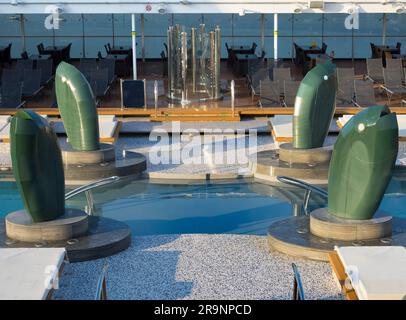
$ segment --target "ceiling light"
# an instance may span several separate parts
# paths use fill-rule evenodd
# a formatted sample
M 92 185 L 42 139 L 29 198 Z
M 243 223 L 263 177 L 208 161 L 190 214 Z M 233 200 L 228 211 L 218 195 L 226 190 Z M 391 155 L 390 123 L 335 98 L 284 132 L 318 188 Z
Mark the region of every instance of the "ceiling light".
M 295 13 L 293 14 L 301 14 L 303 12 L 304 8 L 304 6 L 299 4 L 298 3 L 296 7 L 295 7 L 293 12 Z
M 406 12 L 406 9 L 404 5 L 402 4 L 398 4 L 396 7 L 395 12 L 398 14 L 402 14 Z
M 161 3 L 158 7 L 158 13 L 161 14 L 165 14 L 167 12 L 167 8 L 165 3 Z

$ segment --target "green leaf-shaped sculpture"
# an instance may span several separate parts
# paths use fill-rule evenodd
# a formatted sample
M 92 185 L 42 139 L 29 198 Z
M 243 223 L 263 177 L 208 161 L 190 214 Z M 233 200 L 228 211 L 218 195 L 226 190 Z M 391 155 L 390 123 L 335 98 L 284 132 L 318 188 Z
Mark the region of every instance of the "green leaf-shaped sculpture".
M 294 107 L 293 126 L 293 147 L 303 149 L 317 148 L 322 147 L 329 130 L 330 124 L 334 114 L 337 84 L 336 75 L 336 66 L 329 61 L 318 65 L 307 73 L 300 85 L 297 94 Z
M 64 174 L 61 153 L 56 136 L 46 120 L 31 110 L 19 110 L 11 120 L 10 138 L 11 136 L 11 154 L 13 171 L 17 186 L 24 204 L 26 210 L 32 218 L 33 222 L 39 222 L 53 220 L 65 214 L 64 181 Z
M 82 73 L 75 67 L 62 61 L 57 68 L 55 78 L 55 87 L 58 106 L 68 138 L 68 140 L 73 149 L 80 151 L 91 151 L 99 149 L 99 130 L 97 110 L 93 93 L 88 82 Z
M 398 127 L 396 113 L 391 113 L 387 106 L 372 106 L 358 113 L 343 127 L 335 143 L 329 170 L 328 187 L 328 210 L 330 214 L 341 218 L 361 220 L 372 218 L 378 208 L 391 177 L 398 151 Z

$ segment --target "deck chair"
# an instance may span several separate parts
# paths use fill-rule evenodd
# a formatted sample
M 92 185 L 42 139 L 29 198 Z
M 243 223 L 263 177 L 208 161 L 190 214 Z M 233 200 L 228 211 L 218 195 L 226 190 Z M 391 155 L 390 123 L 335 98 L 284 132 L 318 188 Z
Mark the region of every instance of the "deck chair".
M 47 84 L 53 79 L 53 63 L 52 59 L 48 59 L 46 60 L 37 60 L 37 62 L 36 69 L 41 70 L 41 83 L 42 85 Z
M 260 83 L 260 99 L 258 103 L 261 108 L 264 107 L 272 107 L 281 106 L 280 99 L 279 83 L 268 79 L 265 80 L 261 80 Z
M 91 71 L 90 77 L 91 79 L 90 84 L 93 91 L 95 97 L 101 97 L 106 96 L 110 88 L 109 85 L 109 77 L 108 70 L 109 69 L 105 68 L 103 69 L 98 69 Z
M 22 72 L 26 69 L 33 69 L 33 60 L 29 59 L 18 59 L 16 63 L 16 64 L 15 68 L 22 71 Z
M 22 80 L 23 76 L 22 70 L 18 69 L 3 69 L 2 73 L 2 77 L 1 80 L 2 84 L 9 83 L 14 84 L 21 83 L 21 78 Z
M 4 63 L 8 63 L 10 66 L 12 61 L 11 56 L 11 51 L 12 43 L 9 43 L 9 44 L 5 49 L 0 57 L 0 64 Z
M 285 107 L 292 107 L 294 106 L 297 93 L 299 87 L 301 82 L 300 81 L 286 80 L 284 82 L 284 94 L 283 103 Z
M 302 283 L 301 280 L 300 274 L 297 267 L 295 263 L 292 263 L 293 275 L 294 275 L 293 288 L 293 300 L 305 300 L 305 296 Z
M 41 77 L 42 72 L 41 69 L 25 69 L 24 72 L 23 84 L 22 89 L 22 93 L 24 97 L 29 97 L 31 98 L 36 96 L 41 92 L 43 88 L 41 85 Z
M 23 51 L 21 54 L 21 59 L 29 59 L 29 57 L 27 51 Z
M 82 58 L 81 57 L 78 69 L 82 72 L 88 73 L 92 72 L 96 70 L 98 65 L 96 59 L 92 59 Z
M 284 86 L 284 81 L 287 81 L 292 80 L 290 70 L 290 68 L 276 67 L 277 68 L 273 68 L 273 81 L 279 85 L 279 94 L 281 95 L 283 94 Z
M 121 79 L 120 83 L 121 93 L 121 107 L 123 108 L 127 107 L 136 108 L 142 108 L 147 109 L 146 92 L 146 80 L 125 80 Z
M 386 63 L 386 69 L 395 70 L 400 70 L 402 72 L 403 67 L 402 60 L 403 59 L 388 59 Z
M 377 104 L 375 97 L 374 87 L 372 82 L 368 81 L 360 80 L 354 80 L 355 99 L 355 105 L 359 107 L 365 107 L 372 106 Z
M 1 87 L 0 94 L 0 108 L 2 108 L 17 109 L 24 106 L 26 101 L 22 101 L 22 84 L 18 82 L 18 83 L 13 85 L 9 83 L 4 83 Z
M 260 69 L 253 74 L 248 77 L 250 89 L 252 97 L 253 98 L 254 96 L 259 94 L 259 88 L 261 79 L 262 80 L 269 80 L 269 69 L 266 67 Z
M 391 100 L 393 96 L 398 96 L 402 97 L 402 96 L 406 95 L 406 88 L 403 84 L 402 80 L 402 76 L 399 70 L 392 70 L 384 69 L 383 71 L 384 79 L 384 83 L 381 87 L 387 94 L 389 101 Z
M 339 106 L 344 107 L 355 104 L 354 103 L 354 80 L 352 79 L 347 79 L 340 82 L 339 82 L 337 91 L 336 100 L 336 105 Z
M 43 43 L 39 43 L 37 46 L 38 54 L 41 55 L 46 54 L 46 52 L 45 47 Z
M 111 84 L 116 80 L 115 69 L 115 61 L 112 59 L 101 59 L 103 60 L 99 60 L 98 63 L 97 67 L 103 69 L 107 69 L 108 71 L 108 78 L 109 84 Z
M 380 58 L 376 58 L 372 59 L 366 59 L 367 69 L 367 73 L 364 77 L 374 82 L 375 83 L 383 83 L 383 70 L 382 59 Z

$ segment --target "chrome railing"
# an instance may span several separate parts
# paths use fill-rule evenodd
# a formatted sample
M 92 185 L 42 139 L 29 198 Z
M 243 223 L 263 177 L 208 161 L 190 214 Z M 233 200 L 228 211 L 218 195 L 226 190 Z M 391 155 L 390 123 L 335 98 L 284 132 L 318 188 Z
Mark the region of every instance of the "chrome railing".
M 305 190 L 305 192 L 303 202 L 303 208 L 306 215 L 308 215 L 308 207 L 310 199 L 311 193 L 313 192 L 326 199 L 328 198 L 328 194 L 327 191 L 321 188 L 314 185 L 312 185 L 301 180 L 285 176 L 276 176 L 277 180 L 282 183 L 295 187 L 300 188 Z
M 117 176 L 113 176 L 107 178 L 92 182 L 85 185 L 79 187 L 65 194 L 65 200 L 68 200 L 73 197 L 79 194 L 84 193 L 85 193 L 87 204 L 87 208 L 86 210 L 87 214 L 91 215 L 95 212 L 95 207 L 93 197 L 91 191 L 92 189 L 110 184 L 116 182 L 121 179 Z

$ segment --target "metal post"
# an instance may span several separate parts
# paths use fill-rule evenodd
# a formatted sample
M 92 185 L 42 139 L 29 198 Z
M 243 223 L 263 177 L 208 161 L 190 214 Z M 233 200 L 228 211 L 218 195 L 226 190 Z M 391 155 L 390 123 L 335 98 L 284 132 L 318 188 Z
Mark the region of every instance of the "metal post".
M 156 79 L 154 82 L 154 92 L 155 108 L 155 116 L 157 116 L 158 102 L 158 82 Z
M 192 89 L 194 94 L 196 91 L 196 28 L 191 28 L 191 36 L 192 54 L 192 58 L 191 56 L 192 62 Z
M 145 23 L 145 19 L 144 14 L 141 14 L 141 47 L 142 61 L 145 62 L 145 29 L 144 31 Z
M 213 31 L 212 30 L 209 34 L 210 38 L 210 69 L 211 91 L 209 95 L 212 97 L 210 98 L 214 98 L 216 94 L 215 93 L 215 71 L 216 67 L 215 58 L 215 35 Z
M 114 14 L 111 15 L 112 23 L 112 46 L 115 47 L 115 34 L 114 19 Z
M 231 94 L 231 101 L 232 113 L 234 117 L 235 111 L 234 113 L 235 107 L 235 81 L 233 80 L 231 80 L 230 88 Z
M 181 102 L 182 106 L 188 103 L 187 88 L 187 33 L 183 31 L 182 33 L 181 31 L 181 40 L 182 38 L 181 45 L 181 61 L 182 71 L 181 69 L 182 75 L 182 79 L 183 83 L 182 88 L 182 100 Z
M 383 23 L 382 40 L 382 45 L 385 45 L 386 41 L 386 36 L 387 24 L 386 13 L 383 13 Z
M 278 58 L 278 14 L 275 13 L 274 16 L 274 57 L 275 63 L 277 62 Z
M 131 15 L 132 27 L 132 33 L 131 31 L 132 39 L 132 56 L 133 74 L 133 79 L 135 80 L 137 79 L 137 75 L 136 56 L 136 40 L 135 21 L 135 14 L 133 14 Z
M 20 14 L 20 28 L 22 40 L 22 50 L 23 52 L 26 51 L 26 47 L 25 30 L 25 26 L 24 15 L 22 14 Z
M 214 34 L 215 35 L 215 39 L 214 50 L 215 50 L 214 55 L 215 53 L 214 60 L 214 68 L 215 66 L 214 72 L 214 76 L 215 94 L 214 98 L 218 99 L 220 96 L 220 80 L 221 82 L 220 76 L 221 78 L 220 72 L 220 68 L 221 48 L 221 35 L 219 26 L 216 26 Z
M 172 49 L 172 31 L 171 33 L 172 27 L 170 26 L 167 31 L 167 42 L 168 50 L 167 54 L 168 74 L 168 97 L 173 99 L 172 94 Z

